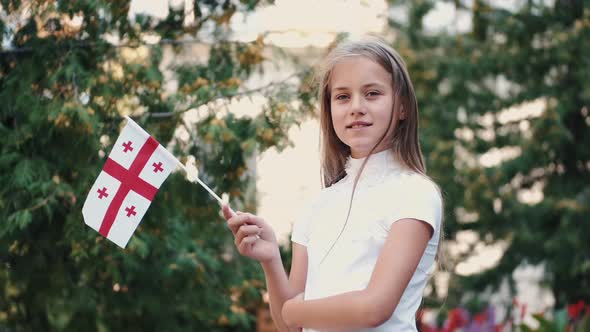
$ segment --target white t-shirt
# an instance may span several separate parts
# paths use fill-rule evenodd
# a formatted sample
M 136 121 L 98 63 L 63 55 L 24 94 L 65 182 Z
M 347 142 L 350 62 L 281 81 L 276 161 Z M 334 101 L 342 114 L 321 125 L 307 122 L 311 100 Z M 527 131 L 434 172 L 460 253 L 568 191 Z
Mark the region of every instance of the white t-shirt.
M 434 231 L 419 264 L 390 319 L 377 328 L 358 330 L 375 332 L 380 331 L 417 331 L 415 324 L 415 314 L 421 302 L 424 288 L 430 275 L 434 269 L 440 231 L 442 208 L 442 199 L 437 186 L 428 178 L 405 168 L 395 160 L 391 151 L 387 150 L 372 155 L 365 166 L 355 192 L 349 219 L 343 233 L 325 258 L 326 253 L 335 241 L 345 222 L 355 176 L 364 160 L 349 158 L 346 165 L 347 176 L 331 186 L 322 190 L 317 198 L 312 201 L 295 222 L 292 234 L 292 241 L 307 247 L 308 259 L 308 270 L 304 298 L 308 300 L 321 298 L 366 288 L 391 226 L 396 221 L 406 218 L 418 219 L 431 225 Z M 305 332 L 312 332 L 312 329 L 304 329 Z

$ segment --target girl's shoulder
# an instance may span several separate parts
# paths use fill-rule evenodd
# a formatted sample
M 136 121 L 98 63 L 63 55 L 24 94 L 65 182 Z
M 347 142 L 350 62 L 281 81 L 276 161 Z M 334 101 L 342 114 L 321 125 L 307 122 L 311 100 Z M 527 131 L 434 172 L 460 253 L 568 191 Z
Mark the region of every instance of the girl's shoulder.
M 406 193 L 410 192 L 412 193 L 428 195 L 435 195 L 441 196 L 441 190 L 434 180 L 427 175 L 412 171 L 404 171 L 392 174 L 382 183 L 385 190 L 391 190 Z
M 330 200 L 332 193 L 336 191 L 333 184 L 332 186 L 323 188 L 319 190 L 315 190 L 307 195 L 302 201 L 301 210 L 308 211 L 314 211 L 317 207 L 322 206 L 325 202 Z

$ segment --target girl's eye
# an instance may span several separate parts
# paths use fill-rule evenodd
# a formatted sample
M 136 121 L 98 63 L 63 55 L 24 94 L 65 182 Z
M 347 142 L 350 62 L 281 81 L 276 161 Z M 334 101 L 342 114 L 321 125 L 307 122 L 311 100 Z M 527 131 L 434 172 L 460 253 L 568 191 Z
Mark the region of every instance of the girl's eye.
M 347 98 L 348 96 L 344 94 L 339 94 L 341 95 L 338 95 L 334 98 L 337 100 L 343 100 Z
M 371 96 L 371 97 L 375 96 L 380 95 L 380 92 L 378 91 L 369 91 L 367 94 L 367 96 Z

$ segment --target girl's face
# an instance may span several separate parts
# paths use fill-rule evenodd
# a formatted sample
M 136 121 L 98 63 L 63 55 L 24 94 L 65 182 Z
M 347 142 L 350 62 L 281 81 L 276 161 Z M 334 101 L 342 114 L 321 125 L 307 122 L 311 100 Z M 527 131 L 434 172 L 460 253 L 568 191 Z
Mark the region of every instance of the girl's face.
M 375 150 L 374 153 L 382 151 L 390 147 L 390 138 L 392 134 L 392 129 L 388 130 L 388 125 L 393 109 L 393 92 L 391 75 L 379 64 L 364 56 L 353 56 L 339 61 L 333 68 L 329 86 L 332 124 L 339 139 L 350 147 L 352 158 L 361 158 L 366 157 L 386 131 L 388 134 Z

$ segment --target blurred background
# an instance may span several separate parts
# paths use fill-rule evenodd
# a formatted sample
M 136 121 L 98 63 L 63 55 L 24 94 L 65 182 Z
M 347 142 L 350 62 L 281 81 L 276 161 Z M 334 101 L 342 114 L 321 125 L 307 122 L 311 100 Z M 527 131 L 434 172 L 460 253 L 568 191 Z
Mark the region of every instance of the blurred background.
M 126 249 L 121 249 L 84 224 L 81 208 L 124 123 L 124 116 L 130 116 L 183 162 L 190 154 L 196 157 L 201 179 L 219 193 L 228 193 L 232 207 L 261 215 L 273 225 L 282 243 L 286 270 L 290 264 L 289 234 L 295 214 L 321 187 L 319 171 L 319 134 L 314 67 L 338 40 L 377 33 L 405 58 L 417 94 L 420 113 L 420 137 L 429 175 L 442 187 L 445 204 L 444 263 L 429 282 L 417 320 L 420 331 L 590 331 L 590 90 L 590 3 L 580 0 L 456 0 L 452 1 L 254 0 L 155 0 L 107 1 L 1 0 L 0 9 L 0 331 L 272 331 L 262 271 L 258 265 L 238 255 L 215 201 L 201 188 L 186 181 L 181 171 L 174 172 L 162 187 Z

